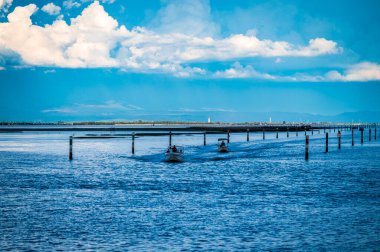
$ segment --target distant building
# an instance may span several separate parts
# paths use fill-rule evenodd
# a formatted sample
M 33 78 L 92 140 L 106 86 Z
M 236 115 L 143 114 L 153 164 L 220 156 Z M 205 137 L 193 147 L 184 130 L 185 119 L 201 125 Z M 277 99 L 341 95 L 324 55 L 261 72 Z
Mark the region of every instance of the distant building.
M 212 118 L 208 117 L 208 123 L 211 123 L 211 119 Z

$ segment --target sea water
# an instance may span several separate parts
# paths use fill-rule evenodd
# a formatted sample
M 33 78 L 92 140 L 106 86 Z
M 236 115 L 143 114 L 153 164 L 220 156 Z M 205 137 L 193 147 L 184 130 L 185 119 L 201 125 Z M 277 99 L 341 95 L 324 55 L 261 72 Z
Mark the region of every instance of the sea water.
M 246 134 L 231 134 L 230 153 L 217 153 L 217 139 L 226 135 L 207 135 L 207 146 L 203 146 L 203 135 L 173 136 L 173 144 L 185 146 L 185 161 L 181 163 L 164 163 L 164 152 L 168 145 L 168 137 L 136 137 L 135 155 L 131 155 L 131 139 L 74 139 L 72 161 L 68 160 L 70 132 L 32 132 L 0 134 L 0 250 L 36 250 L 40 251 L 63 250 L 131 250 L 146 251 L 175 250 L 264 250 L 292 249 L 299 250 L 379 250 L 380 243 L 380 140 L 368 142 L 368 131 L 365 136 L 365 142 L 361 146 L 359 132 L 355 132 L 355 146 L 351 147 L 351 131 L 342 133 L 342 149 L 338 150 L 336 132 L 330 132 L 329 152 L 325 153 L 325 139 L 323 133 L 310 135 L 309 161 L 305 161 L 305 135 L 300 131 L 298 138 L 292 131 L 289 138 L 282 132 L 277 140 L 274 133 L 266 133 L 266 139 L 262 140 L 262 133 L 250 133 L 250 142 L 246 142 Z M 86 133 L 74 132 L 78 137 Z

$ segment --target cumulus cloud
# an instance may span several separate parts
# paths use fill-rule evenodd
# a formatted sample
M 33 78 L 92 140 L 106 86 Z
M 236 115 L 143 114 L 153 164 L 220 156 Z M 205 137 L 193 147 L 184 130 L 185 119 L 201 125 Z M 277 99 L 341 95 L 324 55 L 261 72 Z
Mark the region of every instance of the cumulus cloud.
M 168 73 L 180 77 L 187 77 L 197 75 L 205 75 L 207 71 L 199 67 L 190 67 L 191 64 L 202 62 L 225 61 L 254 57 L 313 57 L 321 55 L 335 54 L 341 51 L 336 42 L 322 38 L 311 39 L 307 45 L 295 45 L 285 41 L 262 40 L 255 36 L 255 33 L 237 34 L 222 38 L 212 36 L 218 29 L 207 26 L 213 24 L 211 19 L 202 19 L 208 16 L 210 11 L 204 1 L 187 1 L 189 9 L 182 9 L 186 26 L 169 24 L 178 17 L 174 10 L 180 8 L 179 2 L 171 2 L 159 14 L 160 24 L 158 30 L 152 30 L 142 27 L 135 27 L 129 30 L 108 14 L 98 0 L 86 7 L 79 16 L 70 19 L 70 24 L 59 18 L 51 24 L 40 26 L 32 23 L 31 17 L 37 10 L 37 6 L 33 4 L 22 7 L 16 7 L 14 11 L 8 15 L 8 22 L 0 24 L 0 49 L 10 50 L 18 54 L 25 64 L 36 66 L 75 68 L 87 68 L 106 67 L 119 68 L 123 71 Z M 271 75 L 260 73 L 250 66 L 244 67 L 236 65 L 231 69 L 217 72 L 214 76 L 229 78 L 238 78 L 253 77 L 271 79 Z M 78 2 L 66 1 L 66 5 L 74 6 Z M 45 9 L 54 7 L 48 4 Z M 169 13 L 168 20 L 163 17 Z M 81 0 L 79 4 L 88 0 Z M 102 1 L 110 3 L 114 1 Z
M 43 11 L 51 15 L 56 15 L 60 14 L 61 9 L 60 7 L 55 5 L 54 3 L 49 3 L 47 4 L 42 7 L 42 11 Z
M 267 79 L 272 80 L 276 79 L 276 77 L 272 75 L 265 73 L 261 73 L 255 70 L 251 65 L 243 66 L 238 62 L 237 62 L 232 65 L 232 67 L 223 71 L 217 71 L 214 75 L 215 78 L 226 78 L 230 79 L 241 78 L 248 78 Z
M 8 12 L 9 7 L 12 5 L 13 1 L 14 0 L 0 0 L 0 11 Z
M 368 62 L 364 62 L 348 66 L 343 71 L 333 70 L 328 72 L 324 74 L 317 75 L 313 75 L 301 73 L 297 73 L 292 75 L 287 76 L 279 75 L 273 75 L 256 71 L 251 65 L 243 66 L 237 62 L 232 65 L 232 67 L 222 71 L 218 71 L 213 74 L 213 78 L 246 79 L 260 79 L 278 81 L 310 82 L 323 82 L 336 81 L 349 82 L 380 81 L 380 65 L 375 63 Z
M 337 71 L 330 71 L 330 72 L 326 74 L 326 79 L 330 80 L 341 81 L 376 81 L 380 80 L 380 65 L 375 63 L 367 62 L 364 62 L 350 66 L 342 73 L 341 73 Z

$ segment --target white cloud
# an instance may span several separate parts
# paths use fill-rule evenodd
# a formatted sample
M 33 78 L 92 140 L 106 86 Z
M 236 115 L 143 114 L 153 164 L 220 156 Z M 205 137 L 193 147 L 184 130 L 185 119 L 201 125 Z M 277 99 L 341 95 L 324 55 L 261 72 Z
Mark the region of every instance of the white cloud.
M 344 72 L 345 73 L 341 73 L 337 71 L 331 71 L 325 75 L 327 80 L 344 81 L 376 81 L 380 80 L 380 65 L 375 63 L 367 62 L 361 62 L 363 63 L 356 64 L 348 67 Z
M 49 3 L 45 5 L 42 8 L 43 11 L 51 15 L 56 15 L 60 14 L 61 9 L 58 5 L 57 7 L 54 3 Z
M 41 111 L 41 112 L 46 113 L 54 113 L 75 114 L 79 114 L 77 113 L 86 114 L 102 114 L 116 112 L 123 113 L 121 112 L 134 111 L 139 111 L 144 109 L 136 105 L 131 105 L 133 104 L 126 105 L 120 102 L 116 102 L 111 100 L 104 103 L 96 104 L 79 104 L 77 103 L 73 105 L 64 107 L 46 109 Z
M 16 7 L 14 11 L 8 15 L 8 22 L 0 24 L 0 47 L 17 53 L 25 63 L 34 66 L 48 66 L 71 68 L 84 68 L 107 67 L 119 68 L 123 71 L 168 73 L 180 77 L 187 77 L 195 75 L 205 75 L 207 71 L 199 67 L 190 67 L 188 64 L 211 61 L 226 61 L 254 57 L 312 57 L 329 54 L 335 54 L 341 51 L 336 42 L 321 38 L 311 39 L 306 46 L 295 45 L 285 41 L 260 40 L 253 32 L 245 34 L 237 34 L 224 38 L 212 37 L 218 28 L 207 27 L 213 24 L 211 19 L 201 20 L 209 15 L 210 8 L 198 1 L 187 1 L 189 9 L 182 9 L 187 21 L 185 26 L 170 25 L 171 21 L 180 17 L 174 12 L 180 8 L 179 1 L 168 5 L 159 13 L 160 27 L 156 32 L 142 27 L 135 27 L 129 30 L 118 22 L 106 12 L 99 2 L 95 1 L 85 8 L 79 16 L 71 19 L 69 24 L 59 18 L 50 25 L 40 26 L 32 24 L 31 16 L 37 11 L 36 5 L 32 4 L 22 7 Z M 250 66 L 243 67 L 236 64 L 233 68 L 215 73 L 216 77 L 235 78 L 245 78 L 250 77 L 272 79 L 272 75 L 260 73 Z M 66 1 L 63 6 L 75 7 L 75 3 L 79 4 L 89 0 L 83 0 L 78 2 Z M 168 13 L 173 16 L 167 19 L 163 17 Z M 110 3 L 114 1 L 101 1 Z
M 77 8 L 81 6 L 84 3 L 90 2 L 94 0 L 76 0 L 78 1 L 72 0 L 67 0 L 63 2 L 63 6 L 67 9 Z M 115 0 L 101 0 L 102 3 L 107 3 L 111 4 L 115 2 Z
M 0 0 L 0 11 L 8 12 L 9 7 L 12 5 L 13 1 L 14 0 Z
M 380 65 L 375 63 L 368 62 L 364 62 L 348 66 L 342 73 L 336 70 L 333 70 L 321 75 L 313 75 L 301 73 L 297 73 L 289 76 L 273 75 L 256 71 L 251 65 L 243 66 L 237 62 L 232 65 L 232 67 L 222 71 L 218 71 L 213 74 L 213 78 L 223 78 L 236 79 L 240 78 L 249 79 L 263 79 L 277 81 L 311 82 L 322 82 L 337 81 L 350 82 L 379 81 L 380 79 Z
M 217 71 L 214 75 L 215 78 L 227 78 L 231 79 L 240 78 L 246 78 L 265 79 L 273 80 L 277 78 L 276 77 L 272 75 L 265 73 L 261 73 L 255 70 L 251 65 L 243 66 L 238 62 L 237 62 L 232 65 L 232 67 L 223 71 Z

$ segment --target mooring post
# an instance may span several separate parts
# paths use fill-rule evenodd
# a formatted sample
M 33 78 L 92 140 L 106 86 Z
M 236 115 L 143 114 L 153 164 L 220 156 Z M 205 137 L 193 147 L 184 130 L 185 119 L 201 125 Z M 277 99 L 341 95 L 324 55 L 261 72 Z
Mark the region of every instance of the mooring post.
M 298 128 L 296 132 L 296 137 L 298 137 Z
M 312 129 L 311 128 L 312 136 L 314 134 L 314 130 Z
M 370 142 L 372 137 L 371 134 L 371 128 L 369 128 L 369 140 Z
M 132 154 L 135 154 L 135 132 L 133 132 L 132 135 Z
M 364 140 L 364 131 L 363 133 L 364 129 L 365 128 L 360 128 L 361 134 L 361 144 L 363 144 Z
M 354 146 L 354 129 L 352 127 L 352 146 Z
M 328 153 L 328 134 L 330 133 L 326 133 L 326 138 L 325 149 L 325 153 Z
M 278 131 L 280 130 L 277 128 L 276 138 L 278 139 L 279 133 Z
M 204 132 L 203 137 L 203 145 L 206 146 L 206 132 Z
M 305 142 L 305 160 L 308 160 L 309 158 L 309 137 L 310 136 L 306 135 Z
M 73 148 L 73 136 L 70 136 L 69 141 L 69 160 L 72 160 L 73 158 L 73 152 L 72 154 Z
M 247 142 L 249 142 L 250 141 L 249 136 L 249 128 L 247 128 Z
M 227 133 L 227 143 L 230 143 L 230 130 L 228 130 Z
M 265 140 L 265 131 L 263 127 L 263 140 Z
M 338 135 L 337 133 L 338 139 L 338 148 L 340 151 L 341 147 L 341 132 L 342 131 L 338 130 Z
M 287 138 L 289 138 L 289 128 L 287 128 Z
M 169 147 L 173 146 L 172 145 L 172 133 L 170 130 L 169 135 Z

